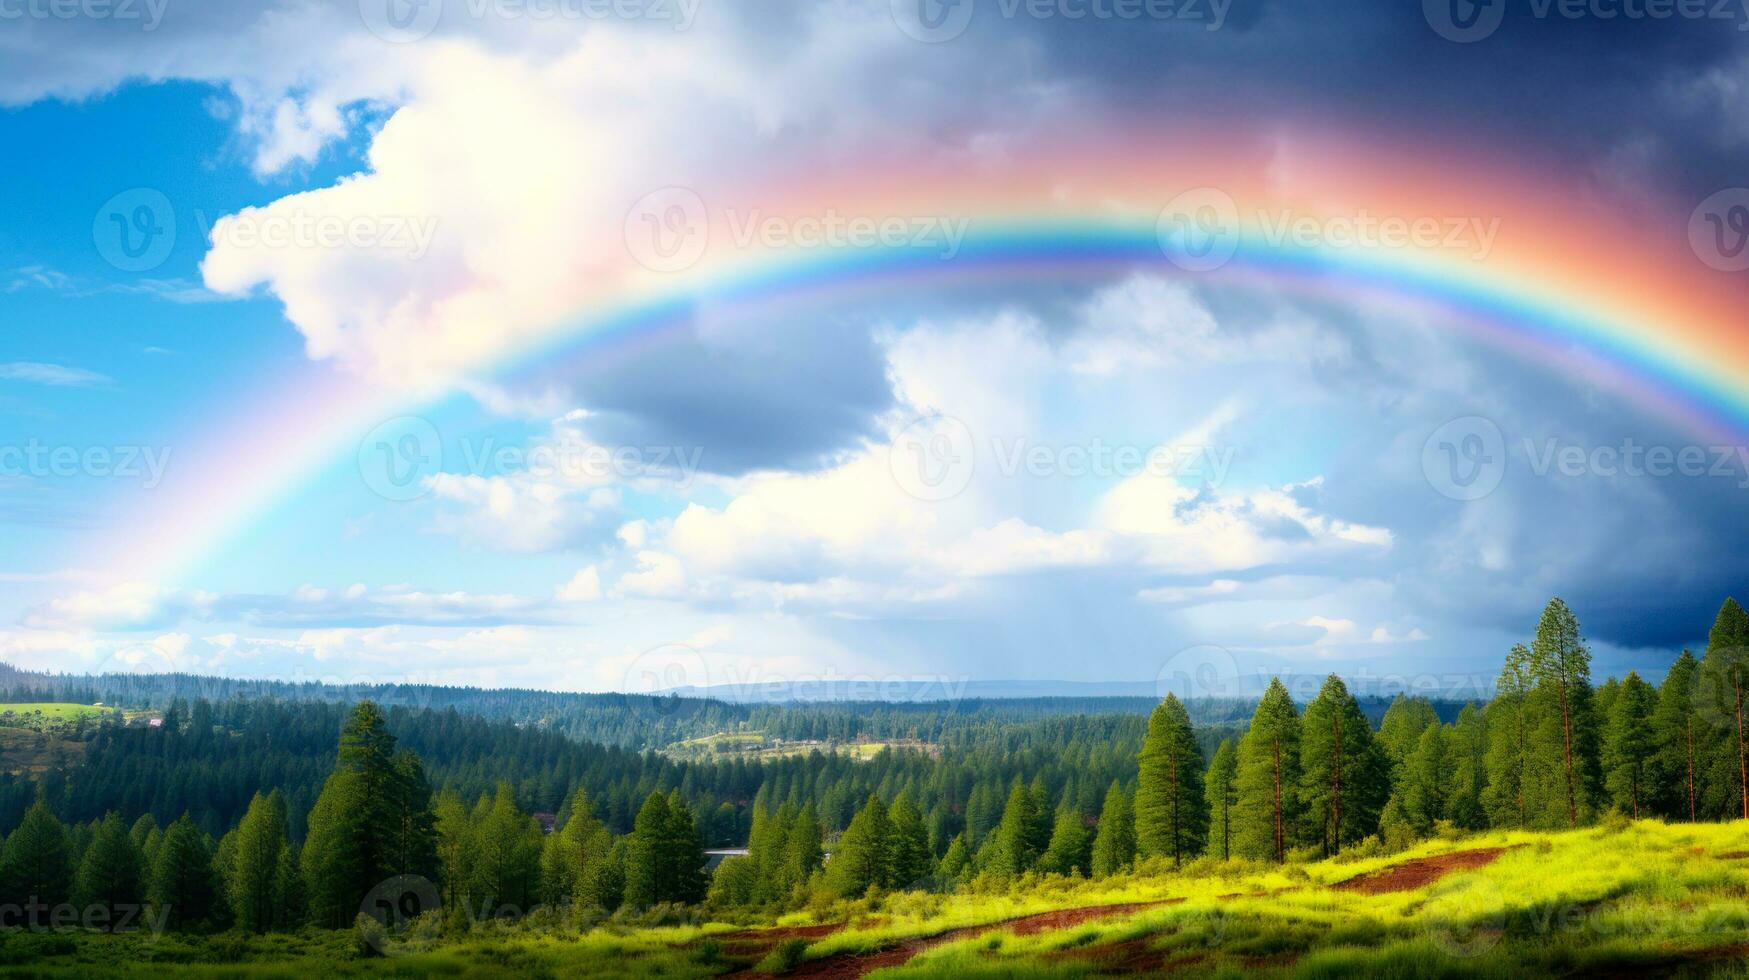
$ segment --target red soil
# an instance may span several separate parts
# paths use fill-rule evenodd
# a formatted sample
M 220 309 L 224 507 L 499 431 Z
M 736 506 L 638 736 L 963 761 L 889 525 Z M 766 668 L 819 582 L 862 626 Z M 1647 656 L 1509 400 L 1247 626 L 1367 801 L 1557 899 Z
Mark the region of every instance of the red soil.
M 933 935 L 902 940 L 890 947 L 870 952 L 841 953 L 801 963 L 790 975 L 800 977 L 856 978 L 878 969 L 902 964 L 923 951 L 941 945 L 1001 930 L 1017 935 L 1029 935 L 1048 930 L 1067 928 L 1085 922 L 1179 902 L 1184 899 L 1170 899 L 1162 901 L 1094 906 L 1060 910 L 1018 917 L 982 925 L 957 928 Z
M 1335 888 L 1371 894 L 1378 894 L 1414 890 L 1430 884 L 1451 873 L 1482 867 L 1498 859 L 1508 848 L 1501 847 L 1468 850 L 1406 861 L 1374 873 L 1358 876 L 1336 884 Z

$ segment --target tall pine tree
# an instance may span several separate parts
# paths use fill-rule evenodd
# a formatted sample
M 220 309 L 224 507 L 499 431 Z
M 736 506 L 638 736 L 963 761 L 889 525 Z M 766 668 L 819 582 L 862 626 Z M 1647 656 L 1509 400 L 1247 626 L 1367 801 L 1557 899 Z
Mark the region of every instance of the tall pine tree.
M 1138 851 L 1145 856 L 1170 856 L 1176 868 L 1187 858 L 1201 853 L 1207 841 L 1208 812 L 1203 790 L 1204 764 L 1187 712 L 1175 694 L 1170 693 L 1152 712 L 1141 754 L 1135 806 Z

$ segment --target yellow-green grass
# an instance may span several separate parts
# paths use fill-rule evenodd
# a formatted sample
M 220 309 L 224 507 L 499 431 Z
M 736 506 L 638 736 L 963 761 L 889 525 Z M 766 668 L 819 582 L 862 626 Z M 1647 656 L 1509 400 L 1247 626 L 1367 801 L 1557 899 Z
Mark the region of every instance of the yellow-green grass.
M 892 894 L 784 916 L 773 925 L 848 920 L 845 929 L 812 941 L 799 955 L 807 960 L 877 951 L 962 928 L 996 925 L 991 931 L 934 945 L 877 977 L 1081 977 L 1140 969 L 1202 976 L 1417 977 L 1631 974 L 1749 977 L 1749 824 L 1687 825 L 1619 821 L 1604 827 L 1557 833 L 1502 832 L 1428 842 L 1400 854 L 1282 866 L 1203 860 L 1174 872 L 1153 862 L 1136 874 L 1097 882 L 1046 876 L 954 895 Z M 776 944 L 751 952 L 724 936 L 742 927 L 716 923 L 645 928 L 614 922 L 584 930 L 544 914 L 524 924 L 486 924 L 464 934 L 389 945 L 395 956 L 376 956 L 349 930 L 247 938 L 228 933 L 210 937 L 21 934 L 0 938 L 1 971 L 70 976 L 107 974 L 272 975 L 498 976 L 507 975 L 704 977 L 743 968 Z M 1487 847 L 1509 848 L 1492 864 L 1452 873 L 1413 890 L 1373 894 L 1341 883 L 1416 859 Z M 1039 913 L 1093 906 L 1172 901 L 1021 937 L 1002 930 L 999 922 Z
M 110 709 L 88 705 L 65 703 L 0 703 L 0 725 L 35 724 L 41 722 L 56 724 L 72 723 L 82 717 L 95 717 L 104 715 Z
M 1206 866 L 1166 880 L 1184 903 L 1025 937 L 989 934 L 930 949 L 880 977 L 1005 975 L 1086 976 L 1121 966 L 1210 976 L 1267 973 L 1301 976 L 1512 976 L 1649 970 L 1688 975 L 1749 975 L 1749 861 L 1740 856 L 1749 845 L 1749 824 L 1687 826 L 1640 822 L 1557 834 L 1499 833 L 1425 844 L 1404 854 L 1353 862 L 1323 861 L 1300 869 L 1247 874 L 1236 880 Z M 1372 894 L 1329 886 L 1406 860 L 1479 847 L 1511 847 L 1491 865 L 1451 874 L 1411 891 Z

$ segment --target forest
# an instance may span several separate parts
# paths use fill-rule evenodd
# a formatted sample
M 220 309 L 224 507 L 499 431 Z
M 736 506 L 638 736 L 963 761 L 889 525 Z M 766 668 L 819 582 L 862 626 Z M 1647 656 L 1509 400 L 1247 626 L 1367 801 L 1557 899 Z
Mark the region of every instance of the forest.
M 1042 876 L 1098 881 L 1145 868 L 1167 874 L 1197 860 L 1288 866 L 1332 858 L 1369 859 L 1466 833 L 1583 828 L 1608 819 L 1695 822 L 1749 819 L 1744 697 L 1749 678 L 1749 614 L 1733 599 L 1722 604 L 1701 657 L 1683 651 L 1656 686 L 1634 673 L 1596 685 L 1576 614 L 1557 598 L 1545 607 L 1531 639 L 1507 652 L 1492 699 L 1454 707 L 1400 695 L 1373 720 L 1335 674 L 1302 706 L 1278 680 L 1232 725 L 1229 706 L 1192 708 L 1170 694 L 1147 714 L 1059 714 L 1023 706 L 1008 715 L 981 705 L 963 717 L 903 709 L 943 743 L 940 757 L 889 749 L 866 761 L 817 751 L 774 760 L 680 761 L 457 710 L 232 696 L 220 701 L 174 699 L 156 727 L 82 716 L 70 723 L 87 746 L 82 761 L 39 775 L 0 778 L 0 926 L 50 927 L 67 907 L 93 928 L 258 934 L 291 929 L 354 929 L 386 916 L 402 920 L 439 909 L 443 931 L 555 913 L 591 922 L 693 907 L 718 916 L 769 915 L 893 892 L 996 892 Z M 705 848 L 744 845 L 748 852 L 707 868 Z

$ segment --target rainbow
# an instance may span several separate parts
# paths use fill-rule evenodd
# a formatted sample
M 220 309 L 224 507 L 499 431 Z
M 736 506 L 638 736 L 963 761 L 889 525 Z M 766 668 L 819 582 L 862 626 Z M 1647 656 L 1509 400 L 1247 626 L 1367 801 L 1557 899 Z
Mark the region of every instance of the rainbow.
M 524 336 L 454 381 L 514 380 L 578 357 L 594 358 L 683 329 L 698 308 L 763 309 L 769 305 L 832 310 L 891 296 L 894 288 L 1000 287 L 1074 276 L 1104 279 L 1133 271 L 1411 304 L 1495 344 L 1571 369 L 1714 440 L 1749 434 L 1749 332 L 1739 328 L 1743 297 L 1734 280 L 1702 263 L 1688 246 L 1685 208 L 1641 204 L 1626 212 L 1556 184 L 1538 183 L 1450 150 L 1410 157 L 1362 140 L 1295 140 L 1235 147 L 1211 138 L 1149 144 L 1123 140 L 1080 152 L 1040 152 L 991 162 L 868 160 L 847 176 L 819 166 L 730 191 L 698 189 L 706 249 L 682 271 L 654 271 L 634 262 L 620 228 L 606 234 L 579 273 L 573 312 Z M 176 585 L 318 474 L 351 462 L 360 438 L 385 417 L 438 410 L 458 389 L 431 398 L 386 390 L 335 367 L 300 365 L 295 378 L 178 441 L 187 463 L 121 525 L 134 530 L 104 548 L 112 572 L 125 579 Z M 794 228 L 796 218 L 826 215 L 948 221 L 965 230 L 950 258 L 931 242 L 822 246 L 749 244 L 745 230 L 755 215 Z M 1216 269 L 1186 269 L 1161 227 L 1162 204 L 1208 187 L 1232 203 L 1231 257 Z M 1320 228 L 1351 227 L 1366 216 L 1436 223 L 1445 237 L 1462 222 L 1488 236 L 1404 245 L 1343 244 L 1322 236 L 1308 242 L 1281 233 L 1291 220 Z

